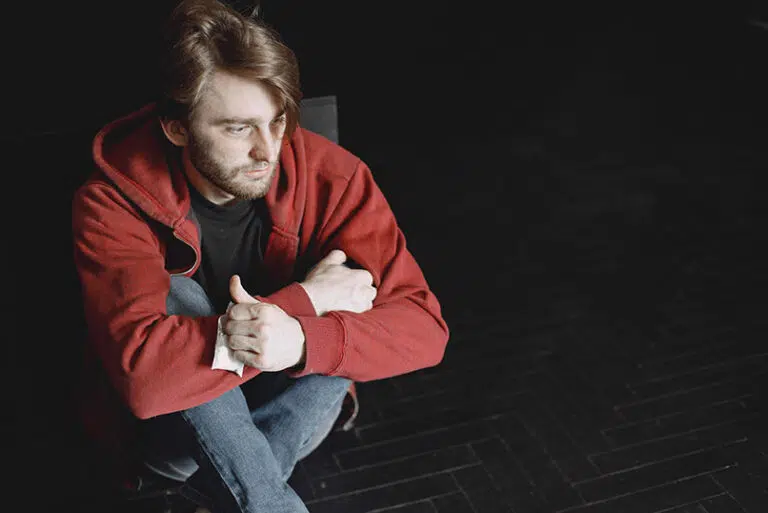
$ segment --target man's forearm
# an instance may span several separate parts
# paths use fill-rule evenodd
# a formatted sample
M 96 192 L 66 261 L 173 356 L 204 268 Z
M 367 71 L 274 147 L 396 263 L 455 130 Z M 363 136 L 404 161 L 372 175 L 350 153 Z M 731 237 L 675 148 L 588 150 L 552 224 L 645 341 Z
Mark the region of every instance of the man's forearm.
M 317 314 L 314 306 L 305 289 L 298 282 L 294 282 L 267 296 L 254 296 L 257 300 L 278 306 L 290 316 L 316 316 Z

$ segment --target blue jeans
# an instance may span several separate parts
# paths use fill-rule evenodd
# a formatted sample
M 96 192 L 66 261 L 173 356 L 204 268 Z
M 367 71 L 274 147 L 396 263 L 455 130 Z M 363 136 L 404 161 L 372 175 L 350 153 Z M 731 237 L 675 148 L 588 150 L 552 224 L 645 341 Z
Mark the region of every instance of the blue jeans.
M 204 404 L 182 411 L 157 417 L 141 422 L 145 463 L 151 469 L 167 477 L 183 482 L 181 493 L 193 501 L 217 513 L 271 512 L 307 512 L 306 506 L 287 483 L 296 463 L 315 449 L 330 432 L 340 412 L 350 381 L 344 378 L 314 375 L 291 380 L 285 373 L 264 373 Z M 199 316 L 216 314 L 210 301 L 198 283 L 189 278 L 173 277 L 167 302 L 168 314 Z

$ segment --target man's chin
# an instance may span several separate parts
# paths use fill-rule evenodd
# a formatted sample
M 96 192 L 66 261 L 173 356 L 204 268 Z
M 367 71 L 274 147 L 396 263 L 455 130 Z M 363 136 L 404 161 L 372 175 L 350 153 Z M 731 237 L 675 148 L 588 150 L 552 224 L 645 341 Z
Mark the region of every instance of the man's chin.
M 240 199 L 256 199 L 264 197 L 267 193 L 271 185 L 274 174 L 270 173 L 269 175 L 259 179 L 250 179 L 246 181 L 241 181 L 229 187 L 229 193 Z

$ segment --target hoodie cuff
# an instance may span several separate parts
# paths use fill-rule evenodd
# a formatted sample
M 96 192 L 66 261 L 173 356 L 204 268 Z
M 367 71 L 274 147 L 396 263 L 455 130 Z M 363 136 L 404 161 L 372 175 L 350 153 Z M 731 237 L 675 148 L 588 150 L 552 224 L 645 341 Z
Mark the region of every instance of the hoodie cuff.
M 343 359 L 345 344 L 345 331 L 341 320 L 332 315 L 328 315 L 321 317 L 296 317 L 301 325 L 305 335 L 305 342 L 306 354 L 304 367 L 288 373 L 292 377 L 300 377 L 311 374 L 333 375 L 339 368 Z
M 313 317 L 317 315 L 313 305 L 303 286 L 302 287 L 298 282 L 294 282 L 266 297 L 254 296 L 257 300 L 275 305 L 279 307 L 289 315 L 294 317 L 301 316 Z

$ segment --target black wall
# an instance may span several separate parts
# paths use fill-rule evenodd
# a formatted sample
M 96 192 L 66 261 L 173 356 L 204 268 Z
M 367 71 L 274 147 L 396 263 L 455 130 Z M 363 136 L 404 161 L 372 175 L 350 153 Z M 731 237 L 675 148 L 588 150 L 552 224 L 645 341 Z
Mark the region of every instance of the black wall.
M 380 127 L 383 134 L 401 123 L 397 115 L 418 108 L 422 124 L 447 131 L 444 121 L 455 121 L 456 103 L 465 104 L 467 98 L 476 98 L 477 133 L 525 126 L 527 119 L 580 104 L 592 88 L 586 85 L 599 74 L 620 73 L 625 82 L 602 87 L 612 94 L 648 93 L 672 114 L 725 102 L 730 110 L 753 109 L 759 87 L 754 79 L 759 70 L 757 58 L 765 48 L 765 34 L 746 25 L 749 18 L 766 15 L 762 7 L 741 2 L 700 5 L 693 2 L 646 2 L 632 7 L 619 2 L 489 2 L 467 2 L 451 8 L 438 1 L 379 3 L 345 1 L 322 2 L 266 0 L 263 7 L 264 17 L 279 30 L 300 59 L 306 95 L 338 94 L 347 106 L 343 121 L 352 128 L 365 127 L 365 139 L 370 125 Z M 41 8 L 33 6 L 9 18 L 10 28 L 3 37 L 10 49 L 11 73 L 5 83 L 12 121 L 4 124 L 3 133 L 9 135 L 87 131 L 150 98 L 153 43 L 174 0 L 115 3 L 52 3 Z M 689 89 L 691 79 L 699 81 L 697 90 Z

